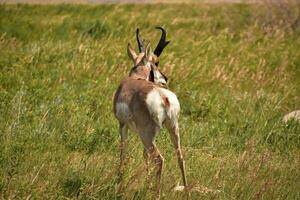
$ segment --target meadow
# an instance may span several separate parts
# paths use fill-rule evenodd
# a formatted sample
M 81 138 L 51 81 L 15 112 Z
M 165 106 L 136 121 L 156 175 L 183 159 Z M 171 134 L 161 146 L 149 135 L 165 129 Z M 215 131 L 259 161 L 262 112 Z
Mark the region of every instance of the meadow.
M 127 56 L 126 49 L 128 41 L 136 48 L 135 31 L 138 26 L 143 37 L 150 41 L 153 49 L 157 43 L 161 33 L 153 28 L 159 25 L 164 27 L 171 42 L 160 57 L 160 68 L 169 78 L 168 87 L 176 93 L 181 104 L 180 127 L 182 148 L 186 160 L 187 178 L 190 185 L 190 199 L 300 199 L 300 125 L 295 122 L 283 123 L 282 118 L 285 114 L 300 108 L 300 5 L 192 4 L 87 5 L 2 5 L 0 10 L 0 199 L 147 199 L 150 192 L 145 181 L 143 150 L 139 137 L 131 131 L 129 135 L 128 161 L 125 174 L 126 191 L 117 193 L 117 171 L 119 160 L 119 141 L 118 124 L 112 113 L 112 99 L 119 82 L 127 76 L 132 64 Z M 157 137 L 157 144 L 165 160 L 162 182 L 162 199 L 186 199 L 187 193 L 171 191 L 181 178 L 175 153 L 167 133 L 164 129 Z

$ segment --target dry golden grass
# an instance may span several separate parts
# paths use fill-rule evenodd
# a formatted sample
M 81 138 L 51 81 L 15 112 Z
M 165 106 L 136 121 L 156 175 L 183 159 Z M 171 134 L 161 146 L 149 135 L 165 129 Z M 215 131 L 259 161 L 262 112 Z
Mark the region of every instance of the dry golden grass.
M 293 122 L 283 123 L 282 118 L 288 112 L 299 109 L 300 95 L 300 50 L 300 40 L 297 13 L 299 8 L 292 4 L 279 24 L 282 14 L 277 4 L 271 11 L 267 5 L 263 6 L 239 4 L 141 4 L 131 5 L 0 5 L 0 194 L 0 199 L 144 199 L 152 196 L 143 167 L 142 145 L 136 134 L 130 133 L 128 156 L 124 184 L 128 189 L 118 194 L 117 169 L 119 158 L 119 138 L 117 122 L 112 113 L 112 97 L 121 79 L 127 75 L 131 66 L 126 54 L 127 42 L 135 43 L 135 28 L 140 27 L 144 38 L 149 39 L 153 48 L 160 34 L 153 28 L 158 25 L 164 26 L 171 42 L 161 57 L 161 69 L 169 78 L 169 86 L 177 95 L 181 104 L 180 128 L 189 184 L 190 199 L 299 199 L 300 153 L 299 124 Z M 180 179 L 176 157 L 167 132 L 163 131 L 157 138 L 157 144 L 166 160 L 162 180 L 162 199 L 185 199 L 187 194 L 173 191 Z

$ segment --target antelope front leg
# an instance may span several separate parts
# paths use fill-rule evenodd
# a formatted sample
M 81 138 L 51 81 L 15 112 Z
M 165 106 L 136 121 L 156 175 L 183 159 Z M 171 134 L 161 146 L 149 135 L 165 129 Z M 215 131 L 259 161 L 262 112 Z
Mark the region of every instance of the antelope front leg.
M 122 184 L 124 171 L 125 165 L 126 154 L 126 150 L 128 134 L 128 129 L 126 125 L 121 123 L 120 123 L 119 127 L 120 137 L 121 135 L 120 152 L 120 157 L 119 174 L 119 184 L 120 182 L 119 192 L 122 188 Z
M 185 168 L 185 162 L 182 153 L 180 143 L 180 138 L 178 125 L 173 126 L 175 127 L 170 128 L 170 132 L 171 138 L 173 144 L 177 155 L 178 161 L 179 166 L 181 171 L 184 187 L 185 189 L 187 185 L 187 182 Z M 175 189 L 181 190 L 181 188 L 177 188 Z
M 145 148 L 143 154 L 145 162 L 146 176 L 146 182 L 148 183 L 149 180 L 148 180 L 150 172 L 149 167 L 149 158 L 150 156 L 146 149 Z

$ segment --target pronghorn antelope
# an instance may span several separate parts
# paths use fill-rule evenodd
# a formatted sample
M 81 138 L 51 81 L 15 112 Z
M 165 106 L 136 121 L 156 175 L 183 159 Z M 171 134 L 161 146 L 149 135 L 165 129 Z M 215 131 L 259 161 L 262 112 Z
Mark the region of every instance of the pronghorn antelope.
M 183 186 L 178 187 L 182 189 L 187 186 L 187 182 L 185 172 L 185 165 L 180 145 L 180 137 L 179 132 L 178 117 L 180 109 L 180 105 L 176 95 L 165 87 L 167 79 L 158 69 L 158 58 L 163 50 L 169 42 L 165 40 L 166 34 L 165 30 L 160 27 L 156 27 L 162 31 L 162 36 L 153 54 L 151 51 L 149 45 L 145 48 L 143 41 L 139 36 L 139 31 L 137 28 L 136 36 L 140 53 L 136 54 L 132 47 L 128 43 L 127 52 L 129 57 L 133 62 L 133 67 L 130 72 L 128 77 L 121 82 L 114 96 L 114 113 L 119 122 L 119 130 L 121 138 L 121 148 L 119 174 L 121 179 L 123 174 L 127 141 L 127 134 L 128 128 L 138 133 L 143 144 L 144 148 L 144 156 L 147 168 L 149 159 L 154 161 L 156 168 L 156 190 L 158 199 L 160 192 L 160 182 L 164 159 L 155 144 L 155 136 L 164 125 L 168 129 L 173 144 L 175 148 L 178 159 L 178 163 L 181 171 L 183 182 Z

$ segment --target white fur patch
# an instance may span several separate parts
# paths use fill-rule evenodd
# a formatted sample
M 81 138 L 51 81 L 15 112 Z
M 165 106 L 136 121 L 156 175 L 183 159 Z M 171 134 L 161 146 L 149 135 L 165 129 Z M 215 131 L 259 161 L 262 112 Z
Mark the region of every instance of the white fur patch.
M 159 88 L 160 92 L 166 97 L 167 97 L 169 101 L 172 108 L 173 110 L 174 108 L 174 113 L 175 111 L 177 115 L 178 114 L 180 110 L 180 104 L 177 97 L 174 93 L 167 89 L 163 88 Z
M 165 116 L 166 114 L 164 106 L 164 103 L 162 98 L 158 90 L 154 89 L 147 95 L 146 102 L 148 109 L 151 115 L 159 126 L 161 127 L 164 120 L 166 116 Z
M 119 120 L 120 121 L 127 124 L 130 129 L 134 131 L 136 131 L 137 130 L 136 125 L 132 119 L 132 117 L 131 113 L 127 104 L 123 102 L 120 102 L 116 104 L 116 115 Z
M 154 79 L 156 80 L 153 80 L 157 83 L 159 83 L 165 85 L 166 83 L 166 81 L 162 74 L 158 71 L 154 71 Z
M 130 113 L 129 108 L 127 104 L 123 102 L 120 102 L 116 104 L 116 115 L 119 120 L 125 122 L 129 120 L 131 116 Z
M 180 105 L 178 100 L 175 94 L 172 92 L 166 89 L 162 88 L 157 88 L 155 89 L 154 89 L 147 95 L 146 102 L 150 113 L 154 118 L 158 125 L 161 127 L 163 122 L 167 119 L 171 121 L 171 123 L 175 125 L 176 124 L 180 109 Z M 165 105 L 165 102 L 163 98 L 167 98 L 170 105 L 169 106 Z
M 176 95 L 172 92 L 169 90 L 163 88 L 159 88 L 160 92 L 164 95 L 163 96 L 167 97 L 168 101 L 169 101 L 170 105 L 169 109 L 167 109 L 167 113 L 168 119 L 169 119 L 171 124 L 169 124 L 173 127 L 177 126 L 180 109 L 180 105 Z

